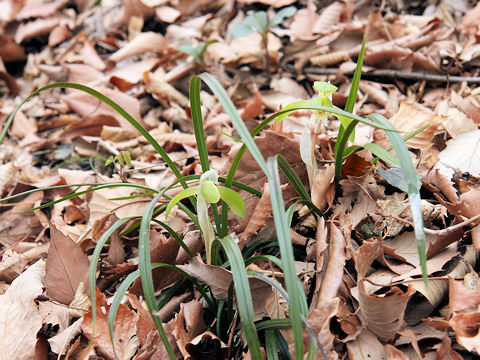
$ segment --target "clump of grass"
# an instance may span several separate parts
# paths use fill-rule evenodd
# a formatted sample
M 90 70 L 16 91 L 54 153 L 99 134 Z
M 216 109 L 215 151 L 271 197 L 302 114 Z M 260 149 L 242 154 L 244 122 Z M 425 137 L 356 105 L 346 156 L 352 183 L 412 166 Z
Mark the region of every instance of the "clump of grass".
M 265 127 L 276 118 L 280 119 L 297 110 L 309 110 L 321 115 L 332 114 L 340 118 L 341 124 L 335 149 L 335 180 L 340 181 L 342 163 L 346 156 L 359 148 L 347 145 L 354 135 L 355 126 L 360 122 L 385 130 L 398 157 L 373 144 L 363 146 L 383 160 L 394 165 L 399 165 L 403 173 L 412 209 L 423 275 L 427 280 L 425 247 L 418 181 L 403 138 L 388 120 L 376 113 L 364 118 L 353 114 L 362 65 L 365 43 L 363 44 L 345 109 L 339 109 L 328 101 L 328 94 L 333 88 L 320 83 L 320 89 L 327 89 L 319 100 L 292 104 L 267 118 L 250 133 L 246 127 L 229 96 L 217 80 L 208 73 L 192 77 L 190 85 L 190 105 L 198 151 L 203 175 L 182 177 L 179 170 L 165 151 L 149 133 L 117 103 L 93 89 L 82 85 L 64 82 L 48 85 L 36 91 L 26 98 L 10 116 L 0 136 L 0 144 L 6 134 L 15 114 L 24 103 L 42 91 L 54 88 L 71 88 L 86 92 L 112 107 L 135 127 L 154 148 L 177 178 L 176 182 L 161 190 L 126 182 L 102 184 L 78 184 L 79 188 L 60 199 L 41 205 L 35 209 L 40 209 L 77 196 L 105 188 L 119 186 L 135 187 L 146 191 L 140 196 L 153 197 L 142 217 L 118 219 L 100 238 L 94 250 L 89 273 L 92 305 L 93 339 L 95 332 L 96 315 L 95 296 L 97 263 L 104 246 L 115 231 L 122 229 L 121 236 L 139 228 L 139 269 L 130 274 L 120 285 L 114 299 L 108 316 L 110 335 L 113 340 L 114 333 L 113 323 L 122 298 L 135 279 L 140 277 L 148 309 L 170 358 L 176 358 L 157 312 L 174 293 L 168 290 L 158 304 L 155 295 L 152 274 L 153 269 L 164 267 L 178 271 L 193 284 L 208 305 L 210 311 L 217 316 L 216 332 L 222 337 L 221 317 L 232 323 L 233 294 L 226 302 L 214 298 L 208 286 L 201 284 L 179 268 L 168 264 L 152 264 L 150 258 L 150 229 L 152 221 L 161 226 L 173 236 L 192 258 L 193 254 L 177 233 L 166 224 L 155 219 L 156 215 L 165 212 L 167 216 L 171 208 L 176 204 L 185 212 L 202 232 L 207 244 L 207 263 L 226 266 L 232 270 L 234 291 L 243 331 L 252 359 L 262 359 L 258 333 L 264 330 L 266 351 L 269 359 L 278 358 L 277 349 L 288 355 L 288 349 L 279 329 L 290 328 L 293 333 L 296 359 L 304 359 L 303 328 L 310 334 L 307 359 L 314 359 L 318 350 L 325 359 L 325 353 L 306 321 L 308 314 L 307 297 L 295 272 L 293 248 L 289 232 L 294 205 L 286 210 L 283 200 L 279 175 L 279 167 L 295 188 L 303 202 L 307 204 L 318 217 L 323 215 L 312 203 L 308 191 L 285 159 L 277 155 L 265 160 L 253 139 Z M 240 161 L 247 148 L 266 176 L 270 186 L 274 222 L 281 258 L 268 255 L 251 256 L 251 251 L 241 252 L 237 244 L 229 234 L 228 223 L 228 209 L 241 216 L 245 211 L 243 201 L 235 191 L 231 189 L 234 185 L 258 196 L 262 195 L 257 190 L 233 180 Z M 217 97 L 237 130 L 243 144 L 233 161 L 226 178 L 219 177 L 210 169 L 200 105 L 200 88 L 202 80 Z M 270 284 L 289 302 L 289 319 L 265 320 L 255 324 L 252 297 L 247 276 L 257 277 Z M 268 259 L 284 271 L 285 287 L 262 274 L 247 272 L 246 265 L 260 259 Z M 167 190 L 180 185 L 185 189 L 172 199 L 166 194 Z M 121 164 L 130 162 L 130 156 L 110 159 Z M 264 33 L 273 25 L 261 15 Z M 223 264 L 217 250 L 221 246 L 228 262 Z M 5 201 L 42 189 L 36 189 L 0 200 Z M 179 201 L 186 198 L 190 199 L 193 211 Z M 136 224 L 127 229 L 122 228 L 129 220 L 137 220 Z M 157 205 L 161 198 L 169 201 L 169 205 Z M 52 189 L 70 187 L 75 185 L 61 185 L 47 188 Z M 208 203 L 212 213 L 214 228 L 208 214 Z M 222 205 L 220 214 L 216 205 L 220 200 Z M 258 19 L 260 15 L 250 14 L 251 19 Z M 200 184 L 191 187 L 192 181 Z M 251 20 L 254 30 L 256 23 Z M 87 186 L 86 190 L 78 190 Z

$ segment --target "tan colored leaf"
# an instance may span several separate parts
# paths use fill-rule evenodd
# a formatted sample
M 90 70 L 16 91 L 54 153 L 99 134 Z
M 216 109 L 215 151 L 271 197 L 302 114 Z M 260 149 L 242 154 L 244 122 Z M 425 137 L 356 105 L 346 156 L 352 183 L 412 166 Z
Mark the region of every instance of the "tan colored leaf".
M 256 205 L 248 222 L 244 230 L 240 236 L 240 241 L 243 243 L 247 241 L 261 229 L 265 224 L 268 219 L 272 217 L 272 210 L 271 206 L 269 184 L 265 182 L 261 198 Z
M 385 350 L 383 346 L 376 336 L 369 331 L 364 329 L 361 333 L 353 342 L 347 343 L 347 347 L 348 355 L 349 359 L 355 360 L 374 359 L 386 359 L 386 355 Z
M 188 360 L 188 352 L 186 351 L 186 347 L 190 342 L 194 338 L 205 330 L 206 326 L 202 318 L 203 307 L 201 303 L 195 300 L 180 305 L 180 311 L 175 318 L 175 324 L 176 326 L 173 333 L 177 341 L 178 346 L 183 356 Z
M 23 41 L 38 36 L 49 34 L 50 31 L 58 25 L 60 24 L 61 18 L 57 17 L 51 17 L 47 19 L 39 19 L 35 20 L 25 23 L 21 23 L 16 32 L 15 37 L 15 41 L 19 44 Z
M 293 4 L 296 1 L 292 0 L 238 0 L 239 3 L 251 4 L 254 3 L 261 3 L 267 5 L 273 6 L 274 8 L 278 8 Z
M 3 195 L 14 182 L 17 171 L 17 169 L 14 165 L 13 162 L 8 162 L 10 163 L 0 165 L 0 196 Z
M 437 356 L 437 360 L 462 360 L 463 358 L 461 355 L 451 348 L 451 339 L 445 334 L 442 339 L 442 341 L 441 345 L 436 351 Z
M 130 340 L 136 333 L 136 327 L 138 315 L 125 304 L 121 304 L 118 309 L 114 324 L 115 330 L 114 342 L 116 351 L 120 358 L 127 356 L 125 352 L 132 351 L 128 348 Z M 96 289 L 96 311 L 97 315 L 96 322 L 96 329 L 94 343 L 98 353 L 110 359 L 114 359 L 114 355 L 108 328 L 108 312 L 110 307 L 107 303 L 105 295 Z M 83 318 L 82 326 L 83 334 L 89 339 L 91 339 L 92 333 L 92 309 Z
M 164 53 L 167 51 L 169 44 L 168 40 L 162 35 L 158 33 L 150 32 L 142 32 L 131 41 L 127 44 L 123 46 L 117 51 L 111 55 L 109 59 L 116 62 L 131 56 L 147 52 L 151 52 Z
M 176 239 L 171 236 L 167 238 L 163 235 L 151 228 L 150 237 L 150 255 L 152 263 L 164 263 L 173 265 L 177 256 L 179 248 L 179 244 Z M 181 276 L 177 271 L 170 269 L 160 268 L 158 269 L 154 269 L 152 273 L 155 290 L 159 291 L 167 286 L 171 285 Z M 131 292 L 138 295 L 143 294 L 143 292 L 140 277 L 134 281 L 134 282 L 130 289 Z
M 327 354 L 327 358 L 330 360 L 338 359 L 338 355 L 334 348 L 334 342 L 335 338 L 331 331 L 330 324 L 331 320 L 337 313 L 340 299 L 337 296 L 337 298 L 320 301 L 316 308 L 309 313 L 308 321 Z
M 403 320 L 407 303 L 411 296 L 415 293 L 415 289 L 409 285 L 407 292 L 403 292 L 399 287 L 394 286 L 387 292 L 381 295 L 371 294 L 367 292 L 365 282 L 363 278 L 372 263 L 381 253 L 381 245 L 378 240 L 373 240 L 369 241 L 364 241 L 362 245 L 353 255 L 357 272 L 359 277 L 358 284 L 358 299 L 360 311 L 362 316 L 365 320 L 370 331 L 383 340 L 387 340 L 394 336 L 403 325 Z
M 324 301 L 333 299 L 336 297 L 343 280 L 343 273 L 346 260 L 345 251 L 345 239 L 341 231 L 331 222 L 330 231 L 330 236 L 328 256 L 328 262 L 321 286 L 318 300 L 319 304 Z
M 144 72 L 144 78 L 146 85 L 146 89 L 149 93 L 153 94 L 155 98 L 161 101 L 166 100 L 172 101 L 177 103 L 184 107 L 189 106 L 189 100 L 182 93 L 177 90 L 165 80 L 164 72 L 162 68 L 160 68 L 152 73 Z
M 448 323 L 452 327 L 456 334 L 456 338 L 457 342 L 471 352 L 475 352 L 477 355 L 480 354 L 480 312 L 471 312 L 467 313 L 462 313 L 455 315 L 450 319 Z
M 182 269 L 201 282 L 210 285 L 212 292 L 216 299 L 227 299 L 228 295 L 228 290 L 233 278 L 231 271 L 230 271 L 218 266 L 208 265 L 202 262 L 197 258 L 192 258 L 190 262 L 184 265 L 177 266 Z M 260 280 L 255 278 L 249 278 L 250 288 L 252 293 L 252 297 L 255 314 L 255 318 L 259 319 L 266 313 L 265 308 L 265 302 L 272 291 L 271 286 Z
M 31 266 L 16 279 L 13 282 L 4 294 L 0 296 L 0 340 L 0 352 L 4 359 L 19 360 L 32 360 L 36 359 L 35 352 L 35 346 L 37 342 L 37 333 L 40 329 L 42 325 L 42 319 L 37 306 L 34 300 L 43 293 L 43 282 L 45 274 L 45 264 L 43 260 L 40 260 Z
M 71 325 L 65 329 L 59 332 L 54 336 L 48 339 L 48 343 L 50 344 L 51 350 L 55 353 L 60 355 L 64 355 L 71 341 L 76 337 L 82 332 L 82 327 L 81 325 L 84 318 L 80 318 Z
M 459 135 L 454 139 L 447 141 L 447 148 L 439 153 L 439 158 L 442 163 L 454 169 L 458 169 L 462 172 L 467 172 L 475 176 L 480 176 L 480 130 L 476 130 L 463 133 Z M 463 154 L 460 157 L 459 154 Z
M 464 285 L 462 281 L 458 281 L 453 279 L 449 279 L 449 309 L 450 313 L 459 312 L 465 312 L 473 309 L 477 309 L 477 306 L 480 305 L 480 289 L 471 289 Z
M 479 214 L 480 212 L 480 189 L 472 189 L 467 192 L 459 196 L 459 201 L 452 203 L 446 202 L 438 197 L 439 201 L 448 209 L 449 213 L 455 215 L 470 218 Z
M 76 91 L 63 96 L 62 99 L 69 107 L 80 115 L 85 117 L 103 114 L 104 115 L 109 115 L 116 119 L 122 128 L 126 130 L 132 131 L 138 134 L 138 132 L 128 121 L 109 106 L 92 97 L 92 96 L 86 93 Z M 96 87 L 95 89 L 122 106 L 132 117 L 141 122 L 140 109 L 139 101 L 135 98 L 129 95 L 116 90 L 104 87 Z
M 394 345 L 387 344 L 386 346 L 385 344 L 385 349 L 386 355 L 388 360 L 409 360 L 409 357 L 406 355 L 401 351 L 393 346 Z
M 51 299 L 67 305 L 71 303 L 75 296 L 76 291 L 81 282 L 88 286 L 88 273 L 90 263 L 87 256 L 78 244 L 63 234 L 52 224 L 50 225 L 51 243 L 47 260 L 45 283 L 47 294 Z

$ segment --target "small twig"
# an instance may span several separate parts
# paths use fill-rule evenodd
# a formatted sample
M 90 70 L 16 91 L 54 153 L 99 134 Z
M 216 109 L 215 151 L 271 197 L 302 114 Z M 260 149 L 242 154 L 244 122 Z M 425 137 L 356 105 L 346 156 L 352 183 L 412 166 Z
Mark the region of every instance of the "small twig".
M 421 72 L 412 72 L 390 69 L 379 69 L 375 70 L 362 72 L 362 79 L 383 78 L 413 80 L 419 81 L 424 80 L 430 82 L 439 82 L 446 83 L 465 82 L 475 84 L 480 83 L 480 76 L 456 76 L 445 74 L 436 74 Z M 303 71 L 304 74 L 323 75 L 341 75 L 349 77 L 353 77 L 353 72 L 340 73 L 338 68 L 305 67 Z M 293 64 L 285 64 L 286 69 L 290 71 L 295 71 Z
M 480 214 L 477 214 L 471 218 L 458 224 L 450 226 L 444 229 L 434 230 L 426 228 L 423 229 L 426 234 L 442 236 L 447 235 L 452 232 L 462 228 L 463 227 L 467 225 L 480 219 Z M 398 221 L 403 222 L 413 227 L 414 225 L 413 223 L 407 220 L 406 220 L 394 215 L 388 215 L 382 214 L 382 216 L 387 217 L 393 218 L 393 219 Z

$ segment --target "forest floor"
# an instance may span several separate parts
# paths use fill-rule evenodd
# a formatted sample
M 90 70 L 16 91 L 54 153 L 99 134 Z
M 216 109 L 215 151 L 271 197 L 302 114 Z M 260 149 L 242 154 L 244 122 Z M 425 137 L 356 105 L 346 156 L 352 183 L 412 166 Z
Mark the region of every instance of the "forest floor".
M 388 149 L 391 145 L 385 131 L 359 122 L 352 145 L 358 145 L 341 166 L 341 180 L 335 181 L 334 152 L 341 122 L 331 114 L 311 130 L 314 152 L 307 160 L 304 134 L 313 112 L 302 109 L 266 126 L 254 139 L 264 158 L 280 154 L 289 162 L 321 216 L 311 212 L 285 177 L 280 177 L 286 206 L 294 205 L 290 232 L 297 270 L 308 304 L 308 321 L 327 359 L 473 359 L 480 355 L 480 282 L 476 255 L 480 247 L 480 31 L 480 3 L 464 0 L 305 1 L 279 0 L 103 0 L 0 0 L 0 127 L 31 92 L 54 82 L 78 83 L 94 88 L 122 106 L 163 147 L 184 177 L 203 174 L 193 125 L 189 89 L 191 76 L 208 72 L 224 87 L 249 130 L 291 102 L 311 100 L 318 94 L 314 82 L 329 82 L 338 88 L 330 97 L 334 106 L 345 108 L 362 43 L 366 39 L 364 62 L 354 113 L 365 118 L 374 112 L 383 115 L 404 135 L 426 128 L 405 143 L 421 184 L 420 194 L 426 244 L 428 287 L 423 282 L 412 213 L 403 178 L 383 158 L 377 162 L 368 144 Z M 115 359 L 108 329 L 108 309 L 122 282 L 139 267 L 139 230 L 125 231 L 146 213 L 153 194 L 135 187 L 106 187 L 72 197 L 67 195 L 93 188 L 95 184 L 128 183 L 160 191 L 177 180 L 158 152 L 127 119 L 89 94 L 73 89 L 55 88 L 39 93 L 20 108 L 0 146 L 0 354 L 1 359 Z M 171 229 L 152 222 L 150 232 L 150 261 L 182 269 L 195 283 L 171 269 L 153 270 L 154 291 L 162 309 L 154 312 L 161 319 L 177 359 L 228 359 L 255 358 L 247 347 L 231 285 L 232 275 L 228 263 L 206 264 L 204 239 L 187 212 L 175 206 L 168 218 L 162 212 L 155 218 Z M 238 190 L 245 203 L 246 217 L 228 214 L 228 233 L 233 233 L 250 269 L 283 283 L 283 272 L 269 256 L 281 258 L 272 213 L 270 188 L 264 173 L 247 150 L 240 163 L 234 180 L 247 186 Z M 169 356 L 145 303 L 141 280 L 136 279 L 119 307 L 115 324 L 115 349 L 120 359 L 164 359 Z M 221 104 L 205 86 L 200 95 L 209 167 L 225 178 L 241 145 L 240 136 Z M 289 318 L 288 302 L 270 285 L 250 279 L 255 321 Z M 96 273 L 96 331 L 92 342 L 92 309 L 89 272 L 95 246 L 116 220 L 136 216 L 114 232 L 101 252 Z M 294 337 L 288 328 L 274 330 L 279 359 L 294 358 Z M 274 22 L 263 24 L 263 35 L 250 26 L 252 17 L 265 15 Z M 268 331 L 258 330 L 262 351 L 267 352 Z M 195 256 L 190 258 L 177 240 L 179 236 Z M 199 291 L 199 287 L 211 296 L 215 312 Z M 196 210 L 188 201 L 181 201 L 185 209 Z M 180 188 L 171 188 L 166 194 L 176 196 Z M 65 200 L 37 208 L 60 198 Z

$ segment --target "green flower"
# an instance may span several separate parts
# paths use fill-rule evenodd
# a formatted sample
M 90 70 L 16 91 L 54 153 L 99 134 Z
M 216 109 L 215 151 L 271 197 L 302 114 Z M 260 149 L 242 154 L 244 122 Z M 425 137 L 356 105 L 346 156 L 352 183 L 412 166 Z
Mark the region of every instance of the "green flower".
M 184 199 L 191 196 L 200 196 L 207 202 L 211 204 L 216 203 L 221 199 L 221 200 L 225 201 L 234 214 L 241 217 L 245 217 L 245 205 L 240 195 L 232 189 L 221 186 L 217 186 L 218 180 L 218 174 L 213 170 L 208 170 L 201 176 L 199 185 L 197 186 L 185 189 L 172 198 L 167 207 L 165 215 L 167 217 L 175 204 Z
M 214 230 L 208 215 L 208 203 L 215 204 L 221 199 L 225 201 L 234 214 L 243 217 L 245 216 L 245 205 L 240 195 L 232 189 L 224 187 L 217 186 L 218 180 L 218 174 L 213 170 L 207 170 L 200 178 L 199 185 L 194 187 L 188 188 L 183 190 L 172 199 L 167 206 L 165 215 L 167 218 L 174 205 L 183 199 L 192 196 L 197 196 L 197 214 L 200 227 L 205 243 L 207 264 L 211 264 L 211 250 L 215 235 Z

